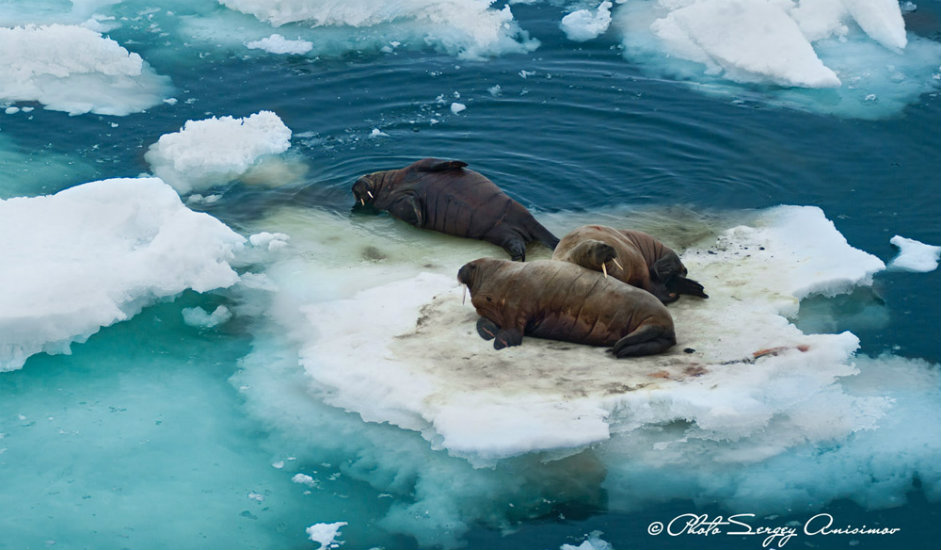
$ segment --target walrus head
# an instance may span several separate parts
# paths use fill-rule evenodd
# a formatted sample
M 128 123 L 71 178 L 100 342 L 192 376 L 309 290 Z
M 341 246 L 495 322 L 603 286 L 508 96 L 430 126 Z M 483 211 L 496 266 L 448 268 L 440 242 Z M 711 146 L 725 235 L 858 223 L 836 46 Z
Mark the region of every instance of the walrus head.
M 570 261 L 589 269 L 602 272 L 607 278 L 607 265 L 610 261 L 619 269 L 623 268 L 617 261 L 617 252 L 613 247 L 603 241 L 592 239 L 585 239 L 576 246 L 570 253 Z
M 373 204 L 383 181 L 382 177 L 383 172 L 377 172 L 362 176 L 356 181 L 352 187 L 352 191 L 356 200 L 359 205 L 364 206 Z
M 704 288 L 700 283 L 686 277 L 688 271 L 674 252 L 665 255 L 652 265 L 650 269 L 652 274 L 666 289 L 670 297 L 674 299 L 678 298 L 678 294 L 684 294 L 707 298 L 709 296 L 704 292 Z

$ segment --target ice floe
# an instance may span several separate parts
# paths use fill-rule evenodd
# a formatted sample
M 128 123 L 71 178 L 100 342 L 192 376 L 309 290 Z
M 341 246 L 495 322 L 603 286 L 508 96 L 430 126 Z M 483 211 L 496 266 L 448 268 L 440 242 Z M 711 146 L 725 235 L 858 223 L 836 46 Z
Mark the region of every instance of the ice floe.
M 899 254 L 889 263 L 889 268 L 896 270 L 922 272 L 929 272 L 937 269 L 941 255 L 941 246 L 927 245 L 916 240 L 896 235 L 889 242 L 899 248 Z
M 740 84 L 772 86 L 764 91 L 770 102 L 803 109 L 864 118 L 877 118 L 890 115 L 921 94 L 937 89 L 937 58 L 941 50 L 941 44 L 925 38 L 907 35 L 899 4 L 893 0 L 859 1 L 824 0 L 817 2 L 722 0 L 652 0 L 625 3 L 615 10 L 612 24 L 620 33 L 626 56 L 657 73 L 710 86 L 696 88 L 715 94 L 736 96 L 744 92 Z M 811 93 L 806 90 L 832 89 L 829 94 Z
M 233 285 L 239 278 L 230 263 L 245 239 L 211 216 L 186 209 L 173 189 L 157 178 L 104 180 L 80 185 L 49 196 L 0 200 L 0 254 L 5 258 L 0 271 L 0 370 L 19 369 L 28 357 L 39 352 L 68 353 L 71 342 L 82 342 L 100 329 L 133 316 L 145 306 L 190 289 L 202 292 Z
M 678 330 L 678 345 L 662 356 L 616 361 L 601 349 L 529 338 L 519 347 L 497 351 L 475 333 L 473 308 L 462 301 L 454 272 L 469 258 L 503 253 L 491 245 L 418 230 L 388 217 L 341 216 L 316 209 L 285 208 L 258 223 L 289 235 L 295 252 L 270 265 L 266 273 L 277 288 L 265 309 L 273 334 L 296 343 L 298 359 L 280 354 L 276 367 L 265 359 L 266 338 L 259 339 L 259 357 L 247 359 L 240 379 L 253 411 L 286 432 L 287 440 L 320 429 L 326 405 L 365 420 L 334 445 L 361 458 L 344 472 L 381 489 L 415 499 L 392 508 L 381 526 L 417 537 L 422 544 L 457 544 L 461 534 L 495 498 L 514 500 L 515 481 L 526 471 L 526 493 L 555 499 L 565 474 L 584 483 L 576 498 L 593 499 L 585 479 L 601 479 L 612 509 L 633 510 L 647 503 L 685 497 L 772 512 L 821 506 L 836 498 L 851 498 L 864 506 L 890 506 L 902 499 L 917 476 L 932 494 L 941 492 L 941 471 L 934 460 L 941 447 L 941 437 L 913 421 L 938 422 L 929 406 L 937 396 L 938 368 L 908 359 L 856 357 L 859 341 L 852 333 L 805 334 L 793 324 L 801 297 L 833 294 L 869 284 L 882 262 L 851 247 L 819 208 L 784 206 L 725 220 L 689 235 L 691 219 L 669 226 L 618 213 L 559 213 L 539 218 L 558 234 L 588 221 L 650 229 L 681 250 L 690 275 L 706 285 L 709 300 L 685 298 L 670 306 Z M 911 423 L 904 437 L 888 432 Z M 549 253 L 534 247 L 528 255 L 537 259 Z M 423 456 L 419 461 L 393 456 L 398 453 Z M 872 448 L 885 449 L 872 463 Z M 865 489 L 875 477 L 881 489 Z M 822 445 L 833 451 L 822 455 L 814 451 Z M 818 470 L 827 483 L 817 483 Z
M 229 182 L 244 175 L 266 158 L 285 152 L 290 146 L 291 131 L 276 114 L 270 111 L 263 111 L 244 118 L 226 116 L 196 121 L 187 121 L 179 132 L 163 135 L 148 150 L 145 156 L 155 174 L 171 185 L 181 194 L 203 191 Z
M 377 50 L 393 41 L 399 44 L 420 46 L 431 45 L 460 57 L 475 59 L 506 53 L 530 51 L 538 46 L 538 42 L 528 37 L 514 19 L 510 6 L 496 9 L 489 0 L 449 0 L 444 2 L 428 0 L 362 0 L 313 3 L 302 0 L 280 0 L 273 2 L 258 0 L 219 0 L 227 8 L 251 15 L 275 27 L 296 23 L 319 30 L 345 29 L 347 33 L 362 29 L 372 30 L 366 38 Z M 359 40 L 359 48 L 367 43 Z M 377 40 L 376 33 L 382 37 Z
M 124 115 L 142 111 L 160 103 L 171 88 L 169 79 L 159 75 L 137 54 L 130 52 L 113 40 L 87 28 L 71 25 L 52 24 L 42 26 L 30 25 L 0 29 L 0 102 L 37 101 L 49 109 L 64 111 L 74 115 L 90 112 L 109 115 Z

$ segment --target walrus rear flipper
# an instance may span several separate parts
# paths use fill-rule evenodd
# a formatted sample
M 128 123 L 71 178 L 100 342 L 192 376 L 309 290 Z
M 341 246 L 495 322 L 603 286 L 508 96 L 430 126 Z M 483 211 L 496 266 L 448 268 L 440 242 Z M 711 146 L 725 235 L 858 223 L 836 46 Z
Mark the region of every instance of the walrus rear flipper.
M 672 330 L 667 330 L 664 326 L 651 324 L 641 326 L 632 332 L 618 340 L 608 352 L 614 354 L 617 358 L 650 355 L 662 352 L 675 344 L 675 336 Z
M 708 298 L 708 295 L 704 291 L 704 286 L 694 280 L 683 277 L 676 277 L 668 286 L 669 290 L 677 294 L 684 294 L 701 297 L 702 298 Z
M 552 251 L 554 251 L 560 240 L 546 228 L 533 218 L 530 229 L 533 238 L 541 243 Z

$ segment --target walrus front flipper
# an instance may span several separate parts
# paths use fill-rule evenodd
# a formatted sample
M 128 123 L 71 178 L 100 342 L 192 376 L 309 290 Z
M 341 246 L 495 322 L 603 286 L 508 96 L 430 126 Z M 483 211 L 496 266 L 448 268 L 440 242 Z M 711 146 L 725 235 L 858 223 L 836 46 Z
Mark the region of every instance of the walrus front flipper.
M 521 262 L 525 261 L 526 245 L 522 238 L 514 237 L 503 242 L 502 246 L 506 252 L 510 255 L 512 260 Z
M 476 326 L 478 334 L 484 339 L 488 341 L 494 339 L 500 330 L 499 326 L 489 319 L 485 317 L 480 317 L 477 322 Z
M 667 286 L 671 291 L 677 294 L 685 294 L 704 298 L 708 298 L 708 296 L 704 291 L 704 286 L 694 280 L 683 277 L 677 277 Z
M 419 228 L 423 227 L 424 219 L 422 215 L 422 208 L 418 199 L 412 195 L 403 195 L 394 202 L 388 209 L 393 216 Z
M 639 327 L 635 330 L 617 341 L 609 351 L 618 358 L 649 355 L 660 353 L 675 344 L 675 336 L 672 330 L 667 330 L 664 326 L 653 324 L 647 324 Z
M 512 346 L 517 346 L 521 344 L 523 335 L 522 332 L 516 329 L 500 329 L 497 333 L 494 340 L 494 349 L 498 350 Z

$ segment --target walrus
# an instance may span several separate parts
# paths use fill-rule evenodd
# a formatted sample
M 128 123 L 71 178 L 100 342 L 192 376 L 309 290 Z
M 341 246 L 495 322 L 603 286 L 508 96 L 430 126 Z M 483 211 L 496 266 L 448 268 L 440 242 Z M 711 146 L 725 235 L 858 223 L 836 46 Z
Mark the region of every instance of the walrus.
M 660 353 L 676 343 L 673 320 L 665 306 L 650 293 L 569 262 L 544 260 L 522 263 L 482 257 L 466 264 L 458 271 L 458 281 L 469 289 L 474 307 L 480 317 L 477 322 L 477 333 L 486 340 L 494 340 L 494 349 L 520 345 L 524 334 L 544 338 L 598 346 L 609 346 L 609 352 L 619 358 Z
M 686 277 L 688 271 L 674 251 L 647 233 L 630 230 L 621 230 L 599 225 L 587 225 L 577 228 L 563 237 L 553 253 L 553 259 L 571 262 L 593 270 L 599 271 L 649 292 L 665 303 L 676 301 L 681 293 L 708 299 L 701 284 Z
M 527 209 L 507 195 L 488 178 L 477 172 L 465 168 L 468 164 L 461 161 L 426 158 L 401 169 L 381 171 L 362 176 L 354 183 L 352 190 L 358 204 L 388 211 L 393 216 L 419 228 L 431 229 L 451 235 L 488 241 L 505 249 L 513 260 L 524 261 L 527 243 L 537 241 L 553 250 L 560 240 L 537 221 Z

